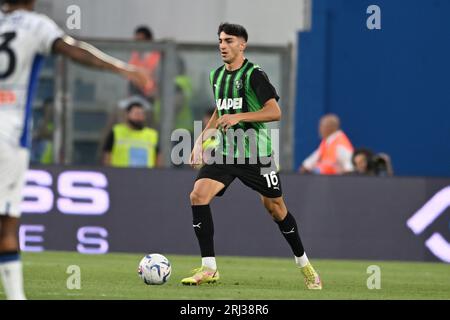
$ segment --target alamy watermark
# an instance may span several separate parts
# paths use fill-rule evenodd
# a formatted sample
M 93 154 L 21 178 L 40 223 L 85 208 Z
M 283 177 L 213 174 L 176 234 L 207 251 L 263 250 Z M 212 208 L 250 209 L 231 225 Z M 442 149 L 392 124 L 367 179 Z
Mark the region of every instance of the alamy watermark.
M 244 129 L 240 128 L 236 129 L 231 128 L 225 131 L 217 129 L 208 129 L 203 132 L 202 121 L 194 121 L 194 134 L 184 129 L 177 129 L 172 132 L 171 139 L 174 144 L 171 153 L 171 160 L 174 165 L 191 164 L 191 150 L 194 154 L 193 161 L 194 165 L 211 164 L 260 164 L 266 167 L 275 167 L 279 162 L 279 144 L 280 134 L 279 129 L 259 128 L 261 129 L 249 128 Z
M 367 278 L 366 286 L 367 285 L 368 290 L 378 289 L 376 290 L 381 289 L 381 268 L 377 265 L 371 265 L 367 267 L 367 274 L 371 275 Z
M 67 267 L 66 273 L 70 275 L 67 279 L 66 281 L 66 285 L 67 289 L 72 290 L 80 290 L 81 288 L 81 268 L 77 265 L 71 265 Z
M 75 5 L 71 5 L 67 7 L 66 12 L 69 15 L 66 20 L 66 25 L 67 29 L 72 30 L 80 30 L 81 28 L 81 9 L 79 6 Z
M 367 18 L 366 25 L 368 30 L 380 30 L 381 28 L 381 10 L 379 6 L 377 5 L 371 5 L 367 7 L 366 13 L 371 15 Z

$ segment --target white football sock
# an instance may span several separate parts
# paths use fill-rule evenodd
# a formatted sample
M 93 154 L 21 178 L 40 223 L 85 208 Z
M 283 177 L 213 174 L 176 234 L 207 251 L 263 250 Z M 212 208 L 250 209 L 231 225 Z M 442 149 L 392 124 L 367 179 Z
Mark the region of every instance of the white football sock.
M 210 269 L 217 270 L 216 260 L 215 257 L 203 257 L 202 260 L 202 266 L 204 266 Z
M 22 264 L 20 260 L 13 261 L 4 263 L 0 263 L 0 275 L 3 283 L 3 287 L 6 294 L 7 300 L 26 300 L 23 287 L 23 283 Z
M 305 252 L 301 257 L 296 257 L 295 255 L 295 260 L 296 264 L 300 267 L 302 267 L 306 266 L 309 262 L 308 258 L 307 257 Z

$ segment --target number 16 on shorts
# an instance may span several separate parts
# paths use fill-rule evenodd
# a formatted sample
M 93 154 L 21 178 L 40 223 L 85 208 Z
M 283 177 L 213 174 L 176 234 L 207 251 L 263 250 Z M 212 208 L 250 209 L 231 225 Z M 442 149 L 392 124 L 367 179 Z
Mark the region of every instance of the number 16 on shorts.
M 271 171 L 270 173 L 267 173 L 262 176 L 266 179 L 267 185 L 267 187 L 270 188 L 279 189 L 278 185 L 279 181 L 278 177 L 275 171 Z

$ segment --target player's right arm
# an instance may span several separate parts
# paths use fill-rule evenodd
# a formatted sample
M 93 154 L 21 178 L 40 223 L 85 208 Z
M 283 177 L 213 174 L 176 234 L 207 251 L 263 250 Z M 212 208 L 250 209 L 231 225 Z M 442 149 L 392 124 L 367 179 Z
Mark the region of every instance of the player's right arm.
M 69 36 L 65 35 L 63 37 L 56 39 L 53 45 L 53 52 L 63 55 L 81 64 L 103 70 L 114 72 L 128 78 L 136 85 L 143 88 L 150 80 L 146 72 L 124 62 L 108 55 L 91 45 L 85 42 L 77 40 Z
M 215 109 L 206 126 L 202 133 L 203 139 L 204 140 L 208 139 L 211 135 L 210 133 L 209 136 L 206 136 L 208 128 L 209 129 L 215 129 L 216 127 L 216 123 L 218 119 L 217 109 Z

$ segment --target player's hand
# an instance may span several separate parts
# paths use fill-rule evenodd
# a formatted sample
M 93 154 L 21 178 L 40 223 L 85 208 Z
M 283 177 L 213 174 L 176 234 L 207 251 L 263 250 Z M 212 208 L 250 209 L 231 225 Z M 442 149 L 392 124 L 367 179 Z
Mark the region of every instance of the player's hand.
M 220 128 L 224 130 L 225 131 L 231 127 L 235 125 L 240 122 L 240 115 L 238 114 L 224 114 L 224 115 L 218 118 L 216 122 L 216 128 Z
M 128 67 L 125 72 L 125 76 L 136 86 L 143 90 L 151 84 L 151 80 L 149 75 L 147 71 L 145 69 L 134 67 L 136 66 L 128 66 Z
M 190 156 L 190 164 L 193 168 L 197 169 L 201 167 L 203 164 L 203 149 L 201 141 L 200 143 L 196 142 Z

